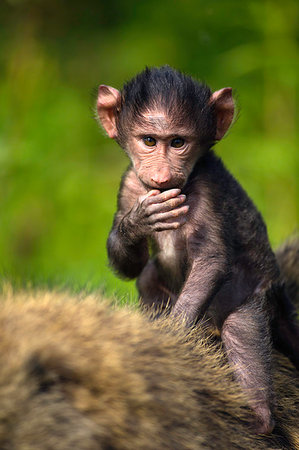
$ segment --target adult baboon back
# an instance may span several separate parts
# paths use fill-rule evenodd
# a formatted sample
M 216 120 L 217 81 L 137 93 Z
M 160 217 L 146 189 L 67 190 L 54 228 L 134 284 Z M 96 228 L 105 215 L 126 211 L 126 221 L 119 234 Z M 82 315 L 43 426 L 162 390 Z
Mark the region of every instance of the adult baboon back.
M 250 428 L 252 413 L 246 406 L 246 399 L 233 379 L 220 350 L 212 347 L 200 331 L 186 337 L 179 326 L 173 331 L 167 321 L 149 322 L 137 312 L 112 309 L 94 297 L 82 301 L 64 294 L 40 292 L 9 295 L 3 295 L 0 316 L 0 340 L 1 344 L 0 365 L 0 448 L 4 450 L 89 449 L 170 449 L 285 448 L 299 448 L 298 411 L 299 388 L 298 375 L 286 358 L 279 356 L 275 373 L 275 381 L 277 396 L 276 421 L 278 425 L 276 434 L 263 438 L 254 436 Z
M 254 436 L 250 427 L 253 419 L 245 397 L 234 380 L 230 369 L 226 363 L 221 349 L 213 344 L 201 326 L 187 334 L 183 327 L 166 318 L 151 322 L 137 311 L 113 308 L 96 296 L 81 297 L 55 292 L 26 292 L 16 293 L 5 287 L 1 296 L 0 323 L 0 448 L 4 450 L 29 450 L 158 449 L 292 449 L 299 448 L 298 412 L 299 390 L 299 374 L 285 357 L 275 354 L 274 380 L 277 402 L 274 413 L 277 426 L 269 437 Z

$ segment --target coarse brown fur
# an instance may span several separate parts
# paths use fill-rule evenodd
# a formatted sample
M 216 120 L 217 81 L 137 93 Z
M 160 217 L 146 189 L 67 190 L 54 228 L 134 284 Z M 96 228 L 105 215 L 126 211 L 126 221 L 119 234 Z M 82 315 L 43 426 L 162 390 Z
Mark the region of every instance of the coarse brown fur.
M 275 383 L 277 402 L 274 413 L 277 426 L 271 436 L 254 436 L 249 429 L 254 415 L 246 406 L 247 399 L 234 380 L 221 348 L 214 345 L 201 326 L 189 333 L 179 324 L 167 319 L 150 322 L 138 312 L 126 309 L 117 310 L 95 295 L 85 297 L 56 292 L 14 292 L 8 287 L 1 296 L 0 325 L 0 450 L 109 450 L 208 449 L 299 449 L 298 421 L 299 375 L 284 356 L 276 354 Z

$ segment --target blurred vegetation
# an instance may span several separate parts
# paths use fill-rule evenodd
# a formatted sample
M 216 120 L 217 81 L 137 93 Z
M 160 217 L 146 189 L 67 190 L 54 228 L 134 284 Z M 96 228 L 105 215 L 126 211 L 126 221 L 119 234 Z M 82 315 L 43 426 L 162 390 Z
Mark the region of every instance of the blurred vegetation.
M 299 5 L 297 0 L 276 1 L 272 0 L 239 2 L 231 0 L 153 0 L 149 1 L 131 0 L 84 0 L 2 0 L 0 7 L 0 190 L 1 209 L 0 224 L 0 276 L 16 284 L 51 285 L 64 285 L 72 288 L 101 289 L 127 299 L 134 297 L 134 284 L 117 280 L 108 267 L 105 244 L 116 206 L 116 196 L 121 175 L 128 161 L 116 144 L 104 137 L 94 119 L 94 97 L 92 93 L 101 82 L 119 87 L 145 66 L 168 64 L 204 80 L 215 90 L 229 85 L 235 89 L 240 109 L 239 118 L 230 133 L 217 147 L 217 151 L 257 204 L 267 223 L 271 241 L 274 247 L 295 230 L 298 223 L 298 136 L 296 128 L 298 97 L 298 28 Z

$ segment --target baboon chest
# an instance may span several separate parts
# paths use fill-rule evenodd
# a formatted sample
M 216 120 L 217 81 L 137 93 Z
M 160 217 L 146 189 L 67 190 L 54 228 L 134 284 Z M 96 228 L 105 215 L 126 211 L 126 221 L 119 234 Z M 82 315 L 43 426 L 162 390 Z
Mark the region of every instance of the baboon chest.
M 163 274 L 172 281 L 172 284 L 181 285 L 184 283 L 185 279 L 187 256 L 187 241 L 185 235 L 180 231 L 172 230 L 170 231 L 166 231 L 155 233 L 152 243 L 153 251 L 153 256 L 156 260 Z

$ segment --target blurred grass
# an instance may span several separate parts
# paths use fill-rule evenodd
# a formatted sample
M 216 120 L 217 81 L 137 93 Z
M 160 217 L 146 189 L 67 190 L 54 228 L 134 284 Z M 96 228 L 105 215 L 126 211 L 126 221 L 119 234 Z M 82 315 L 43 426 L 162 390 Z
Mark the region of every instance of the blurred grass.
M 228 167 L 252 197 L 265 218 L 272 244 L 276 246 L 297 228 L 298 220 L 298 68 L 299 6 L 297 1 L 287 0 L 282 4 L 272 0 L 243 2 L 214 0 L 210 2 L 192 0 L 172 2 L 168 0 L 160 2 L 119 1 L 73 1 L 71 8 L 68 2 L 55 0 L 5 0 L 0 7 L 0 199 L 1 203 L 0 230 L 0 277 L 18 285 L 62 285 L 75 289 L 102 289 L 106 293 L 125 300 L 133 300 L 136 296 L 133 282 L 127 283 L 118 280 L 108 268 L 105 245 L 116 206 L 116 197 L 121 175 L 128 162 L 118 146 L 103 136 L 94 119 L 94 99 L 92 92 L 101 82 L 118 87 L 146 65 L 159 65 L 167 63 L 206 81 L 214 90 L 228 85 L 234 87 L 240 109 L 239 117 L 229 134 L 216 148 Z

